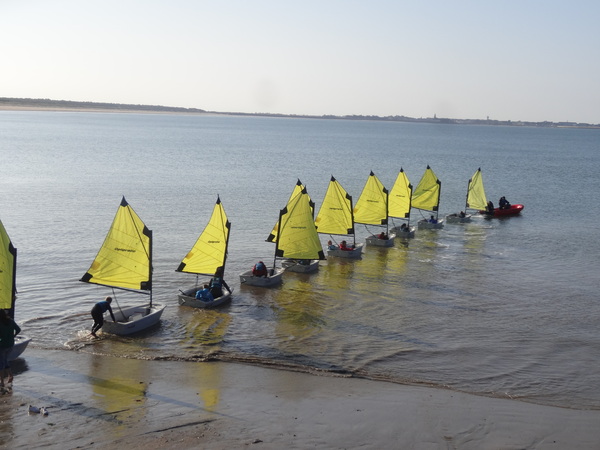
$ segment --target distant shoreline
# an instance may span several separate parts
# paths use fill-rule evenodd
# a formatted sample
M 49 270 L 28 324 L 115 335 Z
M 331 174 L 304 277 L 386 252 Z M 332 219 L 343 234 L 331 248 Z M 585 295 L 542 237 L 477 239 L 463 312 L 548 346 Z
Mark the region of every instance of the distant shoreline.
M 0 97 L 0 111 L 55 111 L 84 112 L 120 113 L 177 114 L 243 116 L 288 118 L 355 120 L 444 124 L 465 125 L 479 125 L 533 127 L 595 129 L 600 129 L 600 124 L 579 123 L 571 122 L 552 122 L 508 121 L 473 119 L 461 119 L 439 118 L 435 116 L 431 118 L 415 118 L 404 116 L 397 116 L 347 115 L 343 116 L 327 115 L 318 116 L 312 115 L 294 115 L 274 113 L 252 113 L 208 111 L 196 108 L 171 107 L 156 105 L 141 105 L 110 103 L 82 102 L 59 100 L 20 98 L 8 98 Z

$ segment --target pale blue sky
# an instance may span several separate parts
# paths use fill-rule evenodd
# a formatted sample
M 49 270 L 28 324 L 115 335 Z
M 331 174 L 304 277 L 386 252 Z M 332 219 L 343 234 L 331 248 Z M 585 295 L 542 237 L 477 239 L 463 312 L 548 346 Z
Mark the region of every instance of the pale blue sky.
M 0 96 L 192 107 L 215 111 L 272 112 L 287 114 L 394 115 L 459 118 L 600 123 L 600 1 L 397 1 L 307 0 L 300 1 L 104 0 L 0 0 Z

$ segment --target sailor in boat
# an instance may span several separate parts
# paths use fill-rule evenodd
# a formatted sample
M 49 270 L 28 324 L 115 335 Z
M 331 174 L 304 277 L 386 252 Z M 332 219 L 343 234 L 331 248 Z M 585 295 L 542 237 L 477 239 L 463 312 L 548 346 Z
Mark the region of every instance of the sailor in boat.
M 333 244 L 331 240 L 328 240 L 327 245 L 328 245 L 328 249 L 331 250 L 337 250 L 338 248 L 338 246 L 334 244 Z
M 346 241 L 344 240 L 342 240 L 340 244 L 339 249 L 343 251 L 350 251 L 354 250 L 354 247 L 352 246 L 348 246 Z
M 429 221 L 429 223 L 433 224 L 437 224 L 439 222 L 433 217 L 435 216 L 431 215 Z
M 510 204 L 506 199 L 505 196 L 502 196 L 499 201 L 499 208 L 502 209 L 509 209 L 511 205 Z
M 379 238 L 377 239 L 384 240 L 388 240 L 388 236 L 387 233 L 386 233 L 382 231 L 377 237 Z
M 91 332 L 90 334 L 94 337 L 97 337 L 96 332 L 100 330 L 104 324 L 104 320 L 103 316 L 106 311 L 109 311 L 111 317 L 114 323 L 116 321 L 111 307 L 112 297 L 108 296 L 104 300 L 99 302 L 95 304 L 91 311 L 91 315 L 94 321 Z
M 403 232 L 408 232 L 409 230 L 409 228 L 407 224 L 405 223 L 403 223 L 400 228 L 400 231 Z
M 252 272 L 253 276 L 258 277 L 266 277 L 268 276 L 268 272 L 265 264 L 261 261 L 260 261 L 254 265 Z
M 488 215 L 494 215 L 494 205 L 492 201 L 488 201 L 487 205 L 486 212 Z
M 213 298 L 218 298 L 223 296 L 223 286 L 230 292 L 231 290 L 223 278 L 223 267 L 219 267 L 215 272 L 214 276 L 210 281 L 210 290 Z
M 0 309 L 0 367 L 1 371 L 0 378 L 0 387 L 4 387 L 4 380 L 6 376 L 8 384 L 13 383 L 13 376 L 8 359 L 10 353 L 14 345 L 14 338 L 20 333 L 21 329 L 12 318 L 10 318 L 4 309 Z
M 209 286 L 209 284 L 204 284 L 202 289 L 197 291 L 195 298 L 204 302 L 210 302 L 214 300 L 214 297 Z
M 464 211 L 460 211 L 459 216 L 461 218 L 465 218 L 466 216 L 465 212 Z

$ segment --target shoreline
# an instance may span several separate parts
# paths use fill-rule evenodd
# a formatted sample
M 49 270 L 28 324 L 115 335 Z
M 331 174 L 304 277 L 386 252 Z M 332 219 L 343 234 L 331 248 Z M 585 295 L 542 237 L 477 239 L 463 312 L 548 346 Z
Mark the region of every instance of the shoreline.
M 39 99 L 21 99 L 0 97 L 0 111 L 49 111 L 82 112 L 127 113 L 164 114 L 255 117 L 287 118 L 368 121 L 457 125 L 477 125 L 558 128 L 589 129 L 600 129 L 600 124 L 577 122 L 523 121 L 479 119 L 459 119 L 430 117 L 426 118 L 415 118 L 402 115 L 390 116 L 355 115 L 310 115 L 302 114 L 264 113 L 225 112 L 209 111 L 197 108 L 172 107 L 156 105 L 139 105 L 112 103 L 86 102 L 78 102 L 61 100 Z
M 64 350 L 45 350 L 30 348 L 13 365 L 15 379 L 12 393 L 0 395 L 0 445 L 9 447 L 112 448 L 116 445 L 126 445 L 130 450 L 152 448 L 237 448 L 249 446 L 264 449 L 297 448 L 473 448 L 596 448 L 600 438 L 600 411 L 567 409 L 498 398 L 482 397 L 443 389 L 399 384 L 348 377 L 325 376 L 226 362 L 153 361 L 129 359 Z M 47 407 L 48 416 L 27 413 L 30 405 Z
M 51 112 L 88 112 L 111 113 L 118 113 L 129 114 L 133 113 L 146 114 L 193 115 L 211 116 L 222 115 L 228 115 L 209 112 L 179 111 L 139 109 L 129 109 L 125 108 L 121 109 L 117 108 L 95 108 L 91 107 L 87 108 L 81 107 L 57 107 L 51 106 L 45 107 L 41 106 L 37 107 L 32 106 L 4 105 L 0 104 L 0 111 L 8 111 Z

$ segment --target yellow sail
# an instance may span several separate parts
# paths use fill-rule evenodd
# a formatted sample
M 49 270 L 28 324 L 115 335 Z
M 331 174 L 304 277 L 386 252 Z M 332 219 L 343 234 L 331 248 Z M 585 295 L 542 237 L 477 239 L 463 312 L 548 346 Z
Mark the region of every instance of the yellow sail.
M 188 254 L 183 259 L 176 271 L 188 273 L 202 274 L 211 276 L 215 274 L 216 270 L 220 267 L 224 268 L 227 255 L 227 249 L 231 223 L 229 222 L 219 197 L 218 197 L 210 219 L 207 225 Z
M 13 245 L 1 221 L 0 222 L 0 307 L 2 309 L 13 309 L 16 291 L 15 288 L 16 262 L 17 250 Z
M 288 201 L 288 203 L 292 201 L 296 196 L 301 194 L 304 189 L 304 187 L 301 182 L 302 181 L 298 180 L 294 189 Z M 270 234 L 265 241 L 270 242 L 276 242 L 277 238 L 277 235 L 279 227 L 279 222 L 276 222 Z M 313 207 L 314 209 L 314 204 Z
M 441 189 L 441 182 L 429 166 L 427 166 L 427 169 L 413 192 L 412 199 L 412 207 L 418 209 L 432 211 L 438 211 Z
M 401 168 L 396 180 L 389 194 L 388 207 L 389 208 L 388 215 L 391 217 L 407 219 L 410 217 L 412 186 L 407 176 L 402 168 Z
M 370 175 L 354 208 L 354 222 L 369 225 L 386 225 L 388 221 L 388 191 L 371 170 Z
M 146 226 L 123 197 L 121 203 L 105 240 L 92 264 L 80 281 L 126 289 L 144 290 L 151 291 L 152 286 L 151 279 L 151 255 L 152 233 Z
M 325 258 L 322 247 L 313 218 L 313 211 L 310 198 L 304 189 L 301 193 L 290 199 L 286 207 L 280 211 L 278 235 L 275 256 L 283 258 L 292 259 L 320 260 Z
M 479 210 L 485 210 L 487 206 L 487 202 L 482 179 L 481 169 L 479 168 L 472 177 L 469 181 L 468 186 L 467 196 L 466 203 L 466 208 L 474 209 Z
M 332 176 L 324 199 L 316 218 L 315 223 L 318 233 L 337 235 L 350 235 L 354 234 L 354 224 L 352 198 L 345 190 L 337 180 Z

